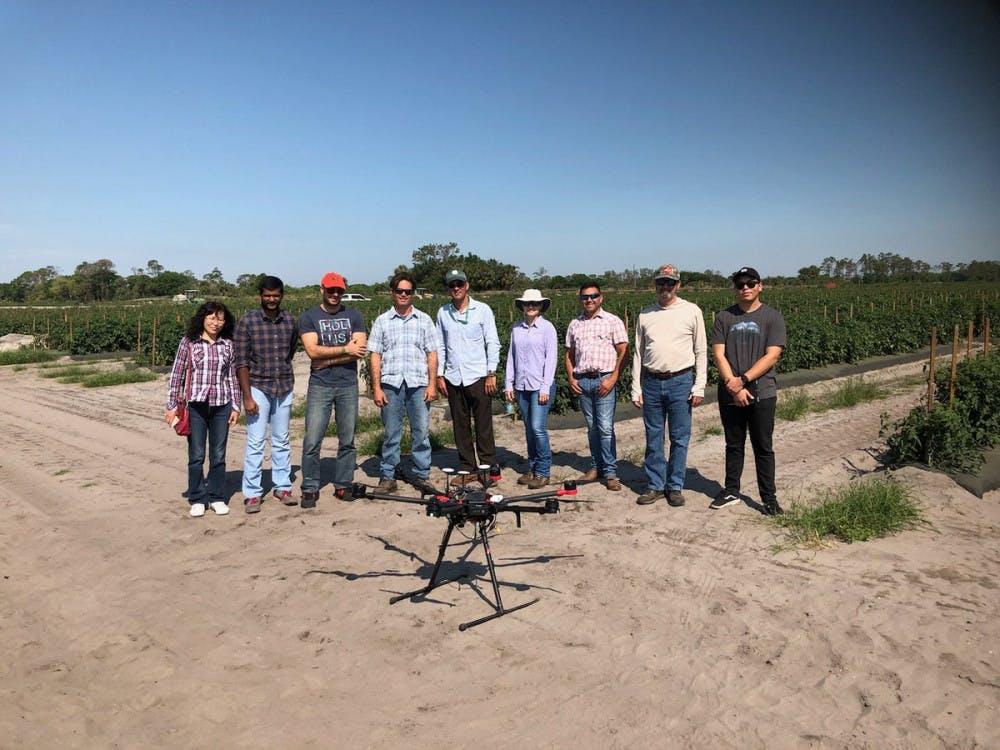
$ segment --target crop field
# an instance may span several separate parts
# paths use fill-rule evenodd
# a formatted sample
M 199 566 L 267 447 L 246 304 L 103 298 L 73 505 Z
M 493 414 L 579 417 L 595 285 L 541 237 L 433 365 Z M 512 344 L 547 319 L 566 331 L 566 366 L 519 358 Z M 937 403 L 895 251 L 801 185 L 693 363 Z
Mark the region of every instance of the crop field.
M 941 340 L 949 340 L 956 325 L 964 338 L 971 322 L 975 336 L 981 336 L 985 319 L 997 320 L 1000 309 L 1000 294 L 994 285 L 965 283 L 843 286 L 834 289 L 797 287 L 766 289 L 761 299 L 781 311 L 786 320 L 789 344 L 777 368 L 785 372 L 914 351 L 928 344 L 931 328 L 937 326 Z M 169 365 L 194 307 L 160 303 L 140 305 L 129 303 L 57 308 L 0 308 L 0 335 L 8 333 L 34 334 L 45 348 L 81 355 L 119 351 L 132 352 L 137 363 L 154 366 Z M 653 291 L 605 290 L 604 308 L 622 317 L 630 331 L 639 312 L 656 299 Z M 498 376 L 502 379 L 510 328 L 521 316 L 513 304 L 518 292 L 476 294 L 493 307 L 503 348 Z M 681 295 L 702 308 L 710 332 L 715 312 L 733 303 L 731 289 L 683 289 Z M 568 323 L 580 310 L 575 290 L 545 293 L 553 299 L 546 317 L 555 324 L 561 341 Z M 368 324 L 389 305 L 388 295 L 352 304 L 363 312 Z M 559 381 L 554 409 L 557 413 L 573 407 L 565 375 L 559 367 Z M 318 303 L 314 296 L 288 296 L 283 306 L 297 314 Z M 257 305 L 255 297 L 224 300 L 237 317 Z M 437 293 L 432 299 L 416 300 L 416 305 L 433 316 L 448 297 Z M 619 384 L 619 393 L 627 396 L 632 380 L 628 366 Z M 714 367 L 710 365 L 710 382 L 714 382 Z

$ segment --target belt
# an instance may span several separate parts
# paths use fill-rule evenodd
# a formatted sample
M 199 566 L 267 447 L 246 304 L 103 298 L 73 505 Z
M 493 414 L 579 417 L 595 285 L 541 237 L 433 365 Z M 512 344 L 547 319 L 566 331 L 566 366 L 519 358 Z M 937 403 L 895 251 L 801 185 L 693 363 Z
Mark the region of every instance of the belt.
M 693 370 L 693 366 L 688 367 L 677 371 L 669 372 L 656 372 L 643 368 L 643 374 L 659 380 L 667 380 L 687 373 Z
M 582 371 L 578 372 L 574 372 L 574 377 L 578 379 L 581 378 L 595 378 L 610 374 L 611 371 L 604 372 L 598 371 Z

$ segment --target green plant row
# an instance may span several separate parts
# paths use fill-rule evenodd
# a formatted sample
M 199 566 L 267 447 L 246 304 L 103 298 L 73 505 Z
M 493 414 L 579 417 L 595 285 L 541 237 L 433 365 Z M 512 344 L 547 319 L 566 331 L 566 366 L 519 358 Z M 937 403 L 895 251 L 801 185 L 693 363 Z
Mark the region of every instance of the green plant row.
M 924 404 L 916 408 L 900 421 L 890 423 L 883 418 L 883 433 L 888 435 L 887 441 L 890 463 L 897 465 L 915 461 L 944 471 L 975 473 L 982 464 L 984 451 L 1000 442 L 1000 354 L 992 350 L 989 356 L 980 356 L 960 362 L 956 370 L 954 403 L 950 396 L 950 370 L 938 371 L 935 378 L 935 403 L 929 411 Z
M 919 285 L 829 289 L 801 288 L 766 290 L 763 298 L 785 315 L 789 344 L 778 366 L 779 371 L 794 371 L 913 351 L 928 345 L 930 329 L 937 325 L 940 340 L 948 340 L 956 324 L 964 337 L 969 322 L 973 323 L 975 335 L 980 335 L 984 319 L 1000 320 L 1000 298 L 995 287 L 970 284 L 933 284 L 921 289 Z M 136 361 L 151 366 L 170 365 L 193 307 L 162 304 L 132 307 L 104 305 L 63 309 L 0 309 L 0 333 L 25 333 L 43 337 L 47 348 L 65 350 L 75 355 L 117 351 L 135 352 Z M 622 317 L 630 334 L 640 311 L 655 300 L 652 291 L 605 291 L 604 308 Z M 501 384 L 510 329 L 521 317 L 514 305 L 515 293 L 481 295 L 495 311 L 502 348 L 499 376 Z M 553 303 L 545 316 L 554 323 L 562 343 L 568 323 L 580 312 L 575 291 L 549 292 Z M 710 332 L 714 313 L 733 303 L 731 290 L 683 290 L 683 296 L 701 306 Z M 575 408 L 563 367 L 558 367 L 554 412 L 559 413 Z M 390 304 L 388 296 L 356 304 L 369 323 Z M 433 316 L 447 298 L 442 295 L 416 301 L 416 305 Z M 284 306 L 297 315 L 319 300 L 305 298 L 287 299 Z M 237 317 L 256 305 L 253 297 L 226 301 Z M 619 396 L 627 399 L 631 388 L 631 357 L 619 383 Z M 715 382 L 715 370 L 710 359 L 709 382 Z

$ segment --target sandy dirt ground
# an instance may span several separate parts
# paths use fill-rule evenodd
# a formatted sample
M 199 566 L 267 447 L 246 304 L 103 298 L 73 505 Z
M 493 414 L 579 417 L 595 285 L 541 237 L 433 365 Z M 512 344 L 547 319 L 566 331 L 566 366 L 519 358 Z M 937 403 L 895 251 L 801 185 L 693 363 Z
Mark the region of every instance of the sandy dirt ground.
M 632 418 L 617 425 L 624 492 L 588 485 L 579 495 L 591 501 L 550 516 L 526 516 L 521 529 L 504 513 L 490 543 L 508 608 L 539 597 L 539 603 L 462 633 L 457 625 L 491 612 L 483 549 L 456 533 L 443 573 L 467 572 L 471 582 L 447 584 L 422 600 L 389 604 L 389 597 L 425 584 L 446 524 L 413 506 L 372 500 L 336 501 L 328 484 L 313 512 L 269 501 L 256 517 L 244 514 L 238 492 L 245 433 L 238 426 L 231 435 L 228 464 L 233 513 L 190 519 L 184 498 L 185 444 L 161 420 L 166 380 L 106 389 L 83 389 L 5 367 L 0 372 L 4 425 L 0 537 L 0 747 L 11 748 L 703 748 L 1000 748 L 1000 492 L 978 499 L 943 476 L 910 468 L 897 472 L 924 505 L 927 525 L 871 543 L 775 552 L 780 536 L 750 504 L 713 511 L 707 507 L 723 474 L 723 444 L 714 405 L 697 409 L 684 508 L 634 504 L 643 487 L 641 421 Z M 879 413 L 902 415 L 919 399 L 920 388 L 912 385 L 877 403 L 779 424 L 776 434 L 780 498 L 786 505 L 877 470 Z M 586 468 L 586 439 L 581 429 L 554 431 L 555 477 L 570 479 Z M 515 495 L 514 479 L 524 469 L 522 427 L 497 418 L 497 439 L 505 465 L 501 491 Z M 357 481 L 374 481 L 377 463 L 362 456 Z M 293 428 L 293 460 L 299 468 L 302 423 Z M 750 461 L 743 491 L 757 497 Z M 324 445 L 325 479 L 337 440 Z M 435 464 L 453 464 L 454 451 L 441 451 Z

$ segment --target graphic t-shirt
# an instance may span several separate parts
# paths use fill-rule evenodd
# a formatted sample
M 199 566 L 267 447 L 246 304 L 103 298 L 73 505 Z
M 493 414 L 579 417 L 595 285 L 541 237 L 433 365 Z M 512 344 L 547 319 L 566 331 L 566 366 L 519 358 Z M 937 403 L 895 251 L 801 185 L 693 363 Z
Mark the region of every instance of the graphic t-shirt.
M 302 314 L 300 321 L 300 334 L 313 333 L 318 334 L 318 344 L 322 346 L 339 347 L 349 343 L 354 333 L 366 332 L 363 317 L 357 309 L 343 306 L 335 313 L 326 312 L 320 305 L 310 309 Z M 357 359 L 348 363 L 331 365 L 318 369 L 311 369 L 310 383 L 331 387 L 336 386 L 352 386 L 357 384 Z
M 786 347 L 786 330 L 784 320 L 779 312 L 765 304 L 752 312 L 743 312 L 737 304 L 717 314 L 713 326 L 710 345 L 725 344 L 725 356 L 735 375 L 743 374 L 765 355 L 766 349 L 773 346 Z M 759 400 L 777 397 L 777 390 L 774 367 L 753 382 L 756 387 L 755 398 Z

